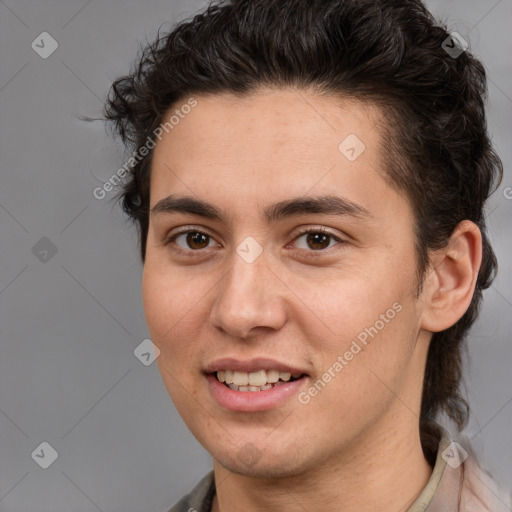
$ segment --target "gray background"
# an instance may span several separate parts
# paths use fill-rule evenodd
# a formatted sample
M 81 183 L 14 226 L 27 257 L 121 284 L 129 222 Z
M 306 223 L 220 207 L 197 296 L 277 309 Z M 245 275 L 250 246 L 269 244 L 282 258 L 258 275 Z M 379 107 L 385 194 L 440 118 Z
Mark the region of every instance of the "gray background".
M 113 202 L 93 198 L 93 189 L 113 175 L 124 161 L 123 150 L 106 137 L 102 124 L 77 121 L 78 114 L 99 115 L 111 81 L 128 70 L 142 41 L 152 38 L 163 22 L 169 27 L 207 4 L 203 1 L 130 0 L 0 0 L 0 240 L 0 316 L 1 332 L 0 387 L 0 512 L 54 511 L 166 511 L 211 468 L 211 460 L 183 425 L 160 379 L 156 363 L 146 367 L 134 356 L 134 349 L 149 336 L 142 311 L 140 281 L 142 267 L 138 257 L 136 234 Z M 499 277 L 485 295 L 485 306 L 469 340 L 472 364 L 468 370 L 468 392 L 473 414 L 467 432 L 484 464 L 507 490 L 512 482 L 512 380 L 510 370 L 512 359 L 511 219 L 512 199 L 506 199 L 506 187 L 512 187 L 511 161 L 512 75 L 510 68 L 512 0 L 438 0 L 427 2 L 430 8 L 469 41 L 473 52 L 482 59 L 489 74 L 489 128 L 505 166 L 505 180 L 488 205 L 489 233 L 501 263 Z M 44 30 L 50 33 L 60 46 L 45 60 L 30 45 Z M 58 453 L 58 458 L 45 470 L 30 456 L 46 440 Z

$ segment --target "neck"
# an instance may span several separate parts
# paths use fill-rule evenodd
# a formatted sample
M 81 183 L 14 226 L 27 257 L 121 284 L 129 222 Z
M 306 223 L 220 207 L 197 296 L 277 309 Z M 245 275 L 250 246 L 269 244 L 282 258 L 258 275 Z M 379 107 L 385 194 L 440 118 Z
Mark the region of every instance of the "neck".
M 307 473 L 275 479 L 248 476 L 232 473 L 214 461 L 214 471 L 217 490 L 211 512 L 262 511 L 296 512 L 298 508 L 306 510 L 321 510 L 325 512 L 343 512 L 356 510 L 363 512 L 378 510 L 382 512 L 406 511 L 425 487 L 432 473 L 432 469 L 424 457 L 417 424 L 409 422 L 408 428 L 397 428 L 395 416 L 394 427 L 381 425 L 378 434 L 372 429 L 351 445 L 350 449 L 310 469 Z

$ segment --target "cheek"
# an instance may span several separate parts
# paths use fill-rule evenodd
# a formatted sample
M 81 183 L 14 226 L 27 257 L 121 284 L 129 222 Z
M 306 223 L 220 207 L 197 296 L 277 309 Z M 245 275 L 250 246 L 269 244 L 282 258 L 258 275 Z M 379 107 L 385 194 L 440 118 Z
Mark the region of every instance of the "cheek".
M 193 321 L 194 311 L 193 305 L 195 297 L 186 297 L 190 290 L 182 285 L 176 277 L 172 278 L 158 271 L 150 264 L 145 264 L 142 282 L 142 298 L 145 317 L 152 341 L 162 352 L 157 360 L 159 364 L 164 363 L 168 368 L 172 362 L 172 365 L 178 367 L 178 360 L 188 359 L 186 347 L 190 346 L 186 338 L 192 335 L 190 329 L 195 325 Z
M 150 266 L 146 263 L 144 269 L 142 283 L 142 298 L 143 306 L 146 322 L 154 343 L 160 346 L 161 342 L 161 338 L 165 331 L 165 324 L 173 325 L 169 321 L 168 315 L 175 309 L 171 308 L 169 310 L 168 298 L 165 285 L 161 282 L 152 270 Z
M 334 432 L 341 432 L 349 438 L 374 424 L 398 398 L 406 404 L 413 403 L 406 385 L 412 359 L 412 350 L 411 335 L 414 312 L 410 304 L 401 303 L 402 309 L 389 314 L 387 323 L 379 318 L 380 313 L 386 314 L 387 308 L 377 308 L 374 314 L 366 315 L 364 320 L 360 318 L 346 321 L 346 333 L 332 339 L 322 358 L 322 374 L 317 375 L 302 397 L 303 403 L 309 400 L 309 404 L 305 405 L 311 417 L 326 424 L 328 429 Z
M 397 273 L 373 266 L 364 270 L 348 272 L 341 276 L 330 276 L 321 283 L 314 285 L 309 281 L 295 281 L 294 290 L 308 307 L 307 322 L 303 322 L 303 328 L 312 332 L 314 322 L 317 334 L 310 332 L 310 340 L 321 339 L 322 351 L 344 351 L 349 349 L 350 342 L 359 335 L 362 343 L 369 335 L 364 331 L 378 322 L 379 331 L 388 332 L 395 318 L 399 316 L 394 306 L 399 309 L 411 294 L 410 288 L 409 277 L 402 275 L 402 279 L 389 278 Z
M 178 327 L 182 320 L 194 315 L 194 306 L 205 293 L 196 286 L 190 286 L 190 281 L 181 275 L 179 269 L 171 271 L 162 269 L 158 262 L 149 261 L 145 264 L 142 281 L 142 296 L 144 311 L 149 328 L 161 335 L 166 332 L 170 333 Z
M 399 271 L 396 262 L 389 261 L 387 265 L 374 266 L 365 273 L 354 273 L 352 277 L 332 282 L 323 294 L 315 294 L 311 303 L 319 314 L 315 321 L 315 325 L 303 326 L 307 330 L 314 352 L 321 356 L 321 368 L 323 372 L 331 371 L 337 377 L 331 378 L 324 373 L 316 378 L 332 381 L 329 393 L 322 393 L 327 401 L 332 400 L 342 408 L 351 407 L 371 408 L 377 403 L 383 403 L 390 393 L 386 385 L 397 387 L 406 374 L 414 346 L 413 340 L 418 321 L 413 294 L 414 286 L 414 266 Z M 323 389 L 320 382 L 318 388 Z M 318 335 L 325 332 L 326 336 Z M 306 288 L 301 292 L 306 293 Z
M 183 288 L 176 283 L 176 278 L 168 279 L 162 273 L 156 272 L 148 265 L 144 270 L 142 284 L 142 297 L 145 316 L 150 335 L 152 341 L 160 351 L 159 357 L 155 360 L 161 377 L 169 396 L 182 416 L 187 410 L 187 403 L 194 392 L 195 383 L 191 369 L 197 367 L 196 345 L 192 342 L 195 337 L 194 326 L 199 324 L 194 319 L 194 310 L 184 298 L 182 294 L 175 291 Z

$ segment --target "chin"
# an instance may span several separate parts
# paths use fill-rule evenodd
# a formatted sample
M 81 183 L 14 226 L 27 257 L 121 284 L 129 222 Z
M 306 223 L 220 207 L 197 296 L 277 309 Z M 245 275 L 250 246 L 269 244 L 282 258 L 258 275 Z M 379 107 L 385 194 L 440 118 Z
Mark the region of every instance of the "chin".
M 290 464 L 283 465 L 282 461 L 279 463 L 272 463 L 260 462 L 251 467 L 250 467 L 238 461 L 230 460 L 216 461 L 226 469 L 232 473 L 252 478 L 273 479 L 293 477 L 303 473 L 302 469 L 298 467 L 291 467 Z
M 228 471 L 240 475 L 257 478 L 283 478 L 296 476 L 308 470 L 306 462 L 302 458 L 303 452 L 299 460 L 299 455 L 300 451 L 295 449 L 290 449 L 283 453 L 277 453 L 273 446 L 268 448 L 267 454 L 252 443 L 248 443 L 234 452 L 219 451 L 217 446 L 211 453 L 214 460 Z

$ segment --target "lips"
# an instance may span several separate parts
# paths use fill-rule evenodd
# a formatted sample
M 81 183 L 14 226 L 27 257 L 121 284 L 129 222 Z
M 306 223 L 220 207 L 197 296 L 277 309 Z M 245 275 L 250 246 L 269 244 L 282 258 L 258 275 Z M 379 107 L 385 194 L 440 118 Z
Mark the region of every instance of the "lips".
M 270 358 L 256 358 L 245 361 L 232 358 L 221 358 L 209 363 L 205 368 L 205 372 L 210 374 L 218 372 L 219 370 L 224 371 L 228 370 L 249 373 L 257 372 L 263 370 L 267 371 L 270 370 L 278 371 L 280 373 L 289 373 L 292 375 L 298 375 L 307 374 L 305 369 L 287 364 Z
M 268 410 L 279 406 L 289 397 L 295 394 L 303 387 L 308 376 L 306 372 L 298 367 L 279 362 L 273 359 L 261 358 L 243 361 L 232 358 L 224 358 L 213 361 L 206 368 L 206 374 L 210 390 L 213 396 L 220 405 L 232 411 L 253 412 Z

